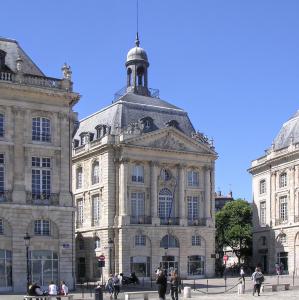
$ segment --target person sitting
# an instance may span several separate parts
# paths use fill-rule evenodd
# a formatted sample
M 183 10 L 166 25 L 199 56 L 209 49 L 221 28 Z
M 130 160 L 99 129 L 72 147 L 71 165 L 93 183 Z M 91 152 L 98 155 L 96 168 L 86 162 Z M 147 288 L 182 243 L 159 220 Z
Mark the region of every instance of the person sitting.
M 30 284 L 28 288 L 28 295 L 31 296 L 42 296 L 47 294 L 42 291 L 40 286 L 35 282 L 31 284 Z M 35 298 L 38 299 L 40 298 Z
M 56 284 L 55 285 L 53 281 L 51 281 L 48 288 L 48 295 L 53 296 L 58 295 L 58 288 Z M 58 297 L 57 296 L 57 300 L 59 300 L 62 298 Z
M 61 295 L 68 295 L 69 290 L 66 284 L 65 285 L 65 281 L 61 281 L 61 285 L 60 292 Z

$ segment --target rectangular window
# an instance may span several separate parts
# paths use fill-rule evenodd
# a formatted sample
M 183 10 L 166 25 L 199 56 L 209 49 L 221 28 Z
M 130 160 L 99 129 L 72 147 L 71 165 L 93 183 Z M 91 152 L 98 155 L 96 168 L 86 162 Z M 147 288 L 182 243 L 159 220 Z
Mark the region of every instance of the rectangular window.
M 144 216 L 145 210 L 145 203 L 144 198 L 145 196 L 143 192 L 133 192 L 135 193 L 131 193 L 131 212 L 132 216 L 136 217 L 140 216 Z
M 77 189 L 81 189 L 82 188 L 83 178 L 83 172 L 82 167 L 80 167 L 76 169 L 76 187 Z
M 92 197 L 92 210 L 93 222 L 99 222 L 100 218 L 100 204 L 99 195 L 96 195 Z
M 4 115 L 2 114 L 0 114 L 0 137 L 4 137 Z
M 50 120 L 46 118 L 40 117 L 36 117 L 32 118 L 32 140 L 35 141 L 50 142 L 51 140 L 50 124 Z
M 136 182 L 143 183 L 144 181 L 144 170 L 143 166 L 138 165 L 134 165 L 136 166 L 133 166 L 132 173 L 132 182 Z
M 201 246 L 201 241 L 200 236 L 192 236 L 192 246 Z
M 4 232 L 3 223 L 3 219 L 0 219 L 0 234 L 2 235 Z
M 188 171 L 187 176 L 188 174 L 188 186 L 199 186 L 199 173 L 195 171 Z
M 260 205 L 260 224 L 261 226 L 265 226 L 266 224 L 266 202 L 261 202 Z
M 187 197 L 188 213 L 188 220 L 192 221 L 193 220 L 198 220 L 199 216 L 199 197 L 197 196 L 189 196 Z
M 266 193 L 266 181 L 265 180 L 261 180 L 260 183 L 260 194 L 262 194 Z
M 287 185 L 287 175 L 288 174 L 284 173 L 280 175 L 279 178 L 279 186 L 280 188 L 288 186 Z
M 32 198 L 35 200 L 41 200 L 48 199 L 50 198 L 51 190 L 51 159 L 49 158 L 32 157 Z
M 4 154 L 0 154 L 0 201 L 3 197 L 4 199 L 4 195 L 5 179 L 5 175 L 4 158 Z
M 77 201 L 77 221 L 79 224 L 83 224 L 84 218 L 84 213 L 83 200 L 81 199 Z
M 145 246 L 146 244 L 146 239 L 145 235 L 136 235 L 135 238 L 135 245 L 138 246 Z
M 39 235 L 48 236 L 50 235 L 50 221 L 48 220 L 35 220 L 34 227 L 34 231 L 35 235 Z
M 279 216 L 281 221 L 284 222 L 282 221 L 287 221 L 288 219 L 288 209 L 287 196 L 284 196 L 279 198 L 279 212 L 280 216 Z

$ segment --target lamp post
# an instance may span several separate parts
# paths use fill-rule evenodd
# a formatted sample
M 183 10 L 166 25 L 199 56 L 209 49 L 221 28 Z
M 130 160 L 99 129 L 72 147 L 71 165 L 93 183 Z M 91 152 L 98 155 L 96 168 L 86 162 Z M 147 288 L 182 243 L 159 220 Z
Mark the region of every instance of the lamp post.
M 110 236 L 108 241 L 109 253 L 109 274 L 112 274 L 112 250 L 114 242 L 113 241 Z
M 27 270 L 27 291 L 28 293 L 30 282 L 30 273 L 29 256 L 29 251 L 30 241 L 31 237 L 29 235 L 27 231 L 24 237 L 24 240 L 26 248 L 26 254 Z

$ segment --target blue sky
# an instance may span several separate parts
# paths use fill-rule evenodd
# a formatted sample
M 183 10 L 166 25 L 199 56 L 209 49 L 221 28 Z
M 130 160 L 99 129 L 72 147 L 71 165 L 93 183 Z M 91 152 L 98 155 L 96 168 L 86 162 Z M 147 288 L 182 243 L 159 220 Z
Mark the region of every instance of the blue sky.
M 268 148 L 284 122 L 294 114 L 299 108 L 299 1 L 295 0 L 204 0 L 140 0 L 139 30 L 142 47 L 146 49 L 150 61 L 149 78 L 149 86 L 160 89 L 160 97 L 186 110 L 196 128 L 214 139 L 219 158 L 216 167 L 216 189 L 220 188 L 224 194 L 232 189 L 234 196 L 251 200 L 251 177 L 246 171 L 253 159 L 263 155 L 265 149 Z M 0 36 L 8 37 L 18 40 L 25 51 L 48 76 L 61 77 L 60 68 L 65 61 L 72 66 L 75 90 L 82 94 L 82 99 L 76 108 L 81 119 L 111 103 L 114 93 L 125 85 L 125 71 L 124 64 L 127 51 L 134 45 L 136 26 L 136 0 L 63 0 L 41 1 L 36 0 L 16 1 L 1 2 L 1 25 Z

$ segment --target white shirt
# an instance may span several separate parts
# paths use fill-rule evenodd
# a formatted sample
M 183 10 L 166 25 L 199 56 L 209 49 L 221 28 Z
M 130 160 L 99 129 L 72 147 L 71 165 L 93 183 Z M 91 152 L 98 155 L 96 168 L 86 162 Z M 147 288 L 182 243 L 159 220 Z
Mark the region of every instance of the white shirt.
M 50 284 L 48 290 L 49 295 L 57 295 L 58 294 L 57 287 L 55 284 Z
M 68 294 L 68 288 L 64 283 L 61 287 L 63 294 L 66 295 Z

